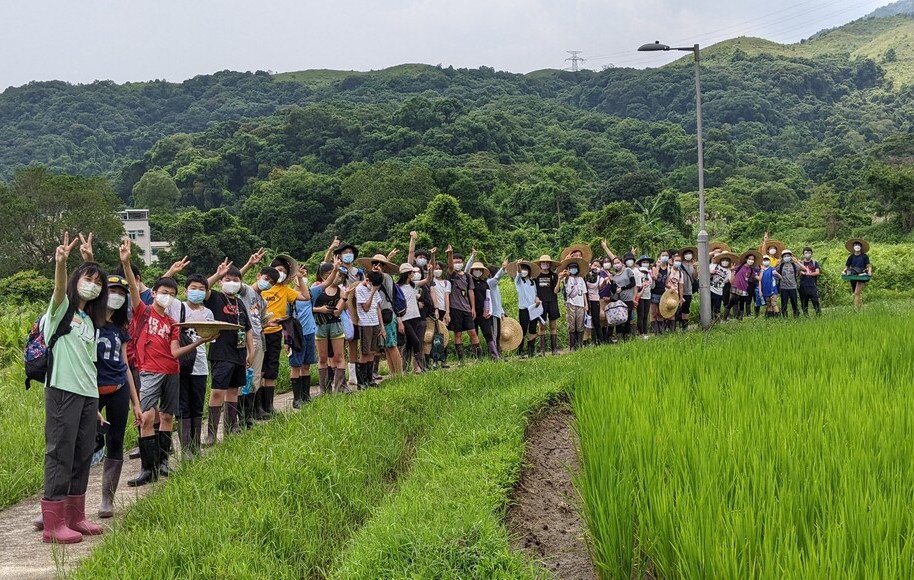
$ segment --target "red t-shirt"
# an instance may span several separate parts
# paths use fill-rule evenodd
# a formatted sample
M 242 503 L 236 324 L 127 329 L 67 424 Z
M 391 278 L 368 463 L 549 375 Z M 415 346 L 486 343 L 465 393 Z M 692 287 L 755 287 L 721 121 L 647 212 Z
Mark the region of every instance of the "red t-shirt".
M 154 308 L 141 302 L 135 308 L 131 328 L 132 337 L 135 343 L 137 369 L 141 371 L 165 374 L 179 374 L 180 370 L 179 362 L 171 355 L 171 342 L 179 340 L 180 329 L 172 318 L 167 315 L 159 315 Z

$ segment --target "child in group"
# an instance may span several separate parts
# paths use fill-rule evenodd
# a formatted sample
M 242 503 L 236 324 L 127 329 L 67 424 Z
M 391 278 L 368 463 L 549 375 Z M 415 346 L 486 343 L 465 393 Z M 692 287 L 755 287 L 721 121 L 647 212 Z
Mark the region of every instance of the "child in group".
M 500 268 L 493 265 L 488 265 L 488 278 L 486 281 L 489 291 L 489 295 L 491 302 L 492 325 L 494 344 L 490 345 L 490 350 L 497 354 L 497 359 L 502 356 L 500 344 L 502 327 L 502 320 L 505 315 L 502 298 L 500 290 L 500 281 L 505 275 L 509 261 L 505 258 Z
M 776 317 L 779 313 L 779 309 L 777 301 L 779 295 L 775 268 L 772 264 L 772 258 L 768 255 L 763 256 L 761 272 L 758 275 L 759 284 L 758 289 L 762 299 L 766 307 L 766 317 Z
M 319 266 L 317 279 L 322 282 L 328 280 L 332 281 L 318 294 L 312 286 L 313 313 L 317 327 L 315 338 L 318 355 L 319 383 L 322 393 L 342 393 L 347 392 L 345 385 L 345 336 L 341 317 L 347 306 L 347 299 L 351 289 L 346 285 L 345 275 L 334 268 L 334 264 L 324 262 Z M 333 272 L 335 280 L 330 277 Z
M 366 280 L 356 287 L 356 299 L 357 323 L 360 346 L 360 358 L 356 365 L 358 388 L 362 389 L 373 386 L 373 369 L 374 359 L 378 352 L 379 342 L 386 339 L 384 325 L 382 324 L 381 301 L 379 290 L 383 282 L 382 272 L 373 270 L 366 273 Z
M 555 290 L 557 295 L 560 286 L 564 286 L 564 290 L 566 302 L 566 318 L 569 336 L 569 345 L 572 351 L 582 347 L 584 331 L 584 316 L 586 311 L 585 300 L 587 293 L 587 282 L 581 275 L 581 271 L 586 263 L 582 258 L 569 258 L 566 260 L 567 266 L 561 270 Z
M 251 286 L 243 283 L 238 296 L 247 310 L 250 323 L 253 342 L 253 354 L 251 358 L 252 382 L 250 392 L 244 395 L 239 395 L 238 406 L 241 425 L 245 428 L 250 428 L 254 425 L 256 392 L 262 387 L 262 370 L 265 353 L 265 340 L 264 329 L 268 324 L 266 320 L 267 314 L 267 305 L 261 294 L 273 287 L 279 281 L 279 272 L 274 268 L 268 266 L 261 269 L 258 273 L 256 282 Z M 265 251 L 261 248 L 251 256 L 246 264 L 240 268 L 243 278 L 247 271 L 261 260 Z
M 318 325 L 314 310 L 317 298 L 323 294 L 336 281 L 340 262 L 340 258 L 335 258 L 332 263 L 323 263 L 319 265 L 317 278 L 314 284 L 308 288 L 312 299 L 308 301 L 295 301 L 295 312 L 301 326 L 303 334 L 303 348 L 301 352 L 293 352 L 290 358 L 290 364 L 292 368 L 293 408 L 299 408 L 305 403 L 310 401 L 310 365 L 319 364 L 319 354 L 317 342 Z M 325 360 L 324 367 L 318 367 L 320 393 L 325 394 L 329 392 L 331 376 Z M 299 280 L 300 285 L 308 285 L 305 269 L 300 270 L 305 273 Z M 326 341 L 323 346 L 326 350 Z
M 543 308 L 543 312 L 538 330 L 539 334 L 540 350 L 541 355 L 545 355 L 546 351 L 545 329 L 547 323 L 549 328 L 551 352 L 554 356 L 558 352 L 557 329 L 557 322 L 560 316 L 558 300 L 559 276 L 553 270 L 558 264 L 548 255 L 541 255 L 537 262 L 540 272 L 534 279 L 537 289 L 537 295 Z
M 472 349 L 476 358 L 481 357 L 481 351 L 475 323 L 476 300 L 475 295 L 475 283 L 472 277 L 468 272 L 464 271 L 465 263 L 462 254 L 454 253 L 450 244 L 447 249 L 449 280 L 451 285 L 450 302 L 450 328 L 454 333 L 455 349 L 459 362 L 463 362 L 464 356 L 463 333 L 468 332 Z
M 535 265 L 531 262 L 519 260 L 512 265 L 515 272 L 514 281 L 518 299 L 518 316 L 522 331 L 526 336 L 526 356 L 531 359 L 535 354 L 535 343 L 538 329 L 539 317 L 531 315 L 531 309 L 539 306 L 541 302 L 537 294 L 535 276 L 539 273 L 534 271 Z M 522 342 L 518 352 L 519 356 L 524 357 L 524 343 Z

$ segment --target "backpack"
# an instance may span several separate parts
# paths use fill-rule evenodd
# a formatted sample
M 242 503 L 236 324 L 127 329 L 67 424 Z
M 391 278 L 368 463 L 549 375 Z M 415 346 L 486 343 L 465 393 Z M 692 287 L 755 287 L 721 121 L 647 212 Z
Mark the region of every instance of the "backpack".
M 196 349 L 179 357 L 180 370 L 181 374 L 186 375 L 192 374 L 195 365 L 197 353 Z M 179 346 L 184 347 L 194 343 L 194 339 L 190 329 L 182 327 L 180 331 L 179 340 Z M 186 322 L 186 307 L 184 303 L 181 303 L 180 323 Z
M 76 310 L 71 305 L 67 310 L 49 341 L 45 341 L 44 333 L 41 329 L 41 323 L 45 316 L 39 317 L 32 326 L 27 336 L 24 349 L 25 379 L 24 387 L 27 391 L 31 386 L 31 381 L 41 382 L 46 385 L 50 382 L 51 376 L 49 370 L 53 368 L 53 359 L 52 350 L 57 341 L 72 330 L 72 320 Z
M 444 343 L 444 336 L 439 330 L 438 320 L 435 320 L 435 329 L 433 335 L 430 356 L 433 363 L 444 363 L 446 359 L 446 353 Z
M 284 333 L 284 343 L 291 348 L 292 351 L 299 352 L 304 349 L 304 344 L 303 327 L 297 317 L 297 310 L 294 302 L 290 304 L 288 317 L 280 322 L 282 328 Z
M 388 302 L 392 305 L 393 313 L 400 317 L 405 315 L 407 307 L 405 296 L 402 290 L 398 284 L 393 284 L 394 295 L 392 299 L 387 291 L 386 287 L 382 282 L 380 288 Z M 382 314 L 385 319 L 385 324 L 388 324 L 387 316 L 384 311 L 389 309 L 382 308 Z

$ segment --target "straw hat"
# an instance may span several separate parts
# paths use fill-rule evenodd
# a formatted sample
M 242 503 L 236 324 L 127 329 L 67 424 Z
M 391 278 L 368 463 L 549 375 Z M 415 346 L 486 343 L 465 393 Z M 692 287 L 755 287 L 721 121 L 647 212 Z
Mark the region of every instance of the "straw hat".
M 427 320 L 426 328 L 423 341 L 425 346 L 430 349 L 434 336 L 436 326 L 438 326 L 438 331 L 442 334 L 444 346 L 447 347 L 449 340 L 449 334 L 446 326 L 444 322 L 430 317 Z
M 543 262 L 548 262 L 552 264 L 552 268 L 555 269 L 558 264 L 560 263 L 552 259 L 550 255 L 545 255 L 540 256 L 536 261 L 537 265 Z
M 732 252 L 731 247 L 727 243 L 719 241 L 709 243 L 709 252 L 713 252 L 714 250 L 721 249 L 727 252 Z
M 519 270 L 521 265 L 526 265 L 530 270 L 530 277 L 532 278 L 537 276 L 540 272 L 538 265 L 536 263 L 520 259 L 510 263 L 506 270 L 507 272 L 512 278 L 516 276 Z
M 415 271 L 420 271 L 419 268 L 408 263 L 404 263 L 399 266 L 399 273 L 402 274 L 407 273 L 411 273 Z
M 587 244 L 573 244 L 562 251 L 560 255 L 560 260 L 563 261 L 575 252 L 580 252 L 583 259 L 588 263 L 592 260 L 593 254 L 591 247 Z
M 559 264 L 558 269 L 559 271 L 563 271 L 571 265 L 574 264 L 578 265 L 579 273 L 580 274 L 587 271 L 590 263 L 583 258 L 566 258 Z
M 745 262 L 748 256 L 753 256 L 755 259 L 755 263 L 760 264 L 762 260 L 762 254 L 757 250 L 753 249 L 749 249 L 741 255 L 739 258 L 741 262 Z
M 672 319 L 675 315 L 679 308 L 679 297 L 675 290 L 670 289 L 665 292 L 660 299 L 659 310 L 660 315 L 665 319 Z
M 692 246 L 688 246 L 679 250 L 680 255 L 684 256 L 685 253 L 690 252 L 693 254 L 693 259 L 697 256 L 698 252 L 698 251 L 697 247 Z
M 357 264 L 367 271 L 370 271 L 372 267 L 372 262 L 380 262 L 382 265 L 382 270 L 388 274 L 395 274 L 399 271 L 398 267 L 388 260 L 387 257 L 381 254 L 376 254 L 369 258 L 359 258 L 356 262 Z
M 230 330 L 238 330 L 243 327 L 237 324 L 218 321 L 189 321 L 181 323 L 175 323 L 175 326 L 193 329 L 200 338 L 207 338 L 218 335 L 220 332 Z
M 786 247 L 784 243 L 778 240 L 769 239 L 766 244 L 764 243 L 759 246 L 759 250 L 763 256 L 768 256 L 768 248 L 772 247 L 776 247 L 776 252 L 775 257 L 780 257 L 780 255 Z
M 485 275 L 489 273 L 489 271 L 487 267 L 481 262 L 477 261 L 472 264 L 468 270 L 470 272 L 475 269 L 478 269 L 483 271 Z
M 729 251 L 725 251 L 715 256 L 712 260 L 713 263 L 718 264 L 724 259 L 730 260 L 731 265 L 739 260 L 739 256 Z
M 501 334 L 499 340 L 499 348 L 502 353 L 509 352 L 517 349 L 521 344 L 524 338 L 523 331 L 519 322 L 511 317 L 505 316 L 502 319 Z
M 869 253 L 870 246 L 868 242 L 862 239 L 856 238 L 847 240 L 845 246 L 848 252 L 853 253 L 853 247 L 854 243 L 860 243 L 862 247 L 862 253 Z
M 299 264 L 297 260 L 286 254 L 279 254 L 274 257 L 272 264 L 278 261 L 283 261 L 289 264 L 289 270 L 287 273 L 286 281 L 294 278 L 299 269 Z

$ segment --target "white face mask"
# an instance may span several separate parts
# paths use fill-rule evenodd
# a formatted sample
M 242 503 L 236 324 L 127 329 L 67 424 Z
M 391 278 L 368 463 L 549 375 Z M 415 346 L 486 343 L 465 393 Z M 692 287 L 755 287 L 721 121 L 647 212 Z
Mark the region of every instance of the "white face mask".
M 240 291 L 241 283 L 237 281 L 223 281 L 221 287 L 224 293 L 232 295 L 236 294 Z
M 775 247 L 771 247 L 768 251 L 769 255 L 773 255 L 772 256 L 776 254 L 777 250 Z
M 126 297 L 122 295 L 115 293 L 109 293 L 108 302 L 108 308 L 115 311 L 120 309 L 126 301 Z
M 681 267 L 682 263 L 683 262 L 676 260 L 678 261 L 674 261 L 674 267 L 678 268 Z
M 855 252 L 859 252 L 862 251 L 862 246 L 860 245 L 854 245 L 853 248 Z
M 634 264 L 634 260 L 633 260 L 630 259 L 625 261 L 625 265 L 628 267 L 632 267 Z
M 529 275 L 529 270 L 523 269 L 520 272 L 522 278 L 527 278 Z
M 456 262 L 455 261 L 454 266 L 455 271 L 462 271 L 464 268 L 464 264 L 461 262 Z
M 770 265 L 770 261 L 766 259 L 764 260 L 763 261 L 763 266 L 767 266 L 766 267 Z
M 689 253 L 687 253 L 683 256 L 686 261 L 691 261 L 693 257 L 693 254 Z
M 285 281 L 287 277 L 285 272 L 281 271 L 279 271 L 278 283 L 281 283 Z M 224 286 L 223 284 L 223 288 L 224 290 Z
M 421 258 L 421 257 L 416 259 L 416 265 L 420 267 L 425 267 L 427 264 L 427 259 L 425 258 Z
M 723 268 L 727 268 L 731 265 L 730 264 L 729 260 L 722 260 L 720 263 L 720 264 Z
M 545 262 L 541 263 L 540 262 L 540 266 L 541 270 L 546 271 L 548 271 L 551 267 L 551 263 Z
M 477 269 L 478 270 L 472 270 L 472 272 L 471 273 L 474 278 L 478 278 L 477 279 L 482 277 L 483 273 L 482 271 Z
M 612 264 L 610 263 L 603 263 L 602 265 L 603 269 L 608 271 L 609 270 L 612 268 Z
M 100 285 L 89 281 L 80 281 L 77 288 L 79 297 L 84 300 L 89 301 L 93 300 L 101 294 L 102 288 Z
M 412 280 L 415 282 L 421 281 L 422 277 L 421 273 L 417 272 L 416 272 L 412 274 Z
M 812 253 L 810 252 L 804 252 L 804 258 L 809 259 L 812 257 Z
M 667 256 L 661 256 L 660 261 L 661 263 L 666 264 L 669 262 L 669 257 Z
M 155 299 L 156 297 L 156 303 L 161 307 L 167 309 L 171 304 L 174 298 L 172 295 L 168 294 L 161 293 L 157 293 Z
M 437 278 L 441 278 L 443 274 L 443 272 L 441 269 L 438 269 L 434 270 L 434 276 Z
M 788 263 L 792 262 L 792 256 L 788 255 L 783 257 L 783 261 L 786 263 Z

